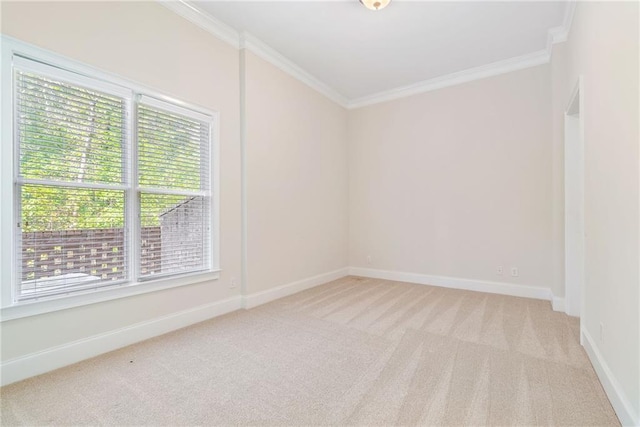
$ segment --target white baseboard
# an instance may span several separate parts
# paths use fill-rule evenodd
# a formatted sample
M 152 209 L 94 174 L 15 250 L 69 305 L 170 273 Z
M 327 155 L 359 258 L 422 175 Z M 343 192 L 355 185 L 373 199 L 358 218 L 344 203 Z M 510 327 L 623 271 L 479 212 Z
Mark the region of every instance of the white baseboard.
M 349 270 L 350 275 L 398 281 L 442 287 L 467 290 L 490 293 L 546 300 L 551 300 L 552 295 L 549 288 L 538 287 L 499 282 L 485 281 L 467 279 L 402 272 L 354 267 L 350 267 Z
M 346 267 L 341 269 L 311 277 L 294 282 L 264 291 L 243 296 L 243 308 L 250 309 L 258 306 L 311 288 L 349 275 L 349 268 Z
M 196 307 L 166 316 L 143 322 L 112 331 L 54 347 L 4 362 L 0 367 L 1 373 L 1 385 L 5 385 L 38 375 L 130 345 L 163 334 L 218 316 L 237 310 L 241 308 L 241 296 L 231 298 Z
M 602 385 L 622 425 L 627 426 L 640 426 L 640 417 L 635 412 L 632 405 L 608 366 L 597 346 L 593 338 L 586 329 L 582 328 L 582 338 L 583 345 Z
M 564 297 L 560 297 L 552 296 L 552 308 L 554 311 L 561 312 L 566 312 L 565 302 L 565 298 Z

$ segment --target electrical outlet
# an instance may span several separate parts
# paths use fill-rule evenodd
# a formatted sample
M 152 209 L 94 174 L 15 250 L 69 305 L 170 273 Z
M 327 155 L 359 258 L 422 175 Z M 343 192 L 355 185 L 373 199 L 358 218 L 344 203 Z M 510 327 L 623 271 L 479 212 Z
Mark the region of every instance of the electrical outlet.
M 503 266 L 498 266 L 496 269 L 496 273 L 499 275 L 503 275 L 504 273 L 504 271 Z
M 371 255 L 367 255 L 366 260 L 367 264 L 371 265 L 370 264 L 372 263 L 372 260 Z
M 518 268 L 516 267 L 511 267 L 511 276 L 513 277 L 517 277 L 519 274 Z
M 237 283 L 235 278 L 233 276 L 230 281 L 229 289 L 230 288 L 232 289 L 236 287 Z

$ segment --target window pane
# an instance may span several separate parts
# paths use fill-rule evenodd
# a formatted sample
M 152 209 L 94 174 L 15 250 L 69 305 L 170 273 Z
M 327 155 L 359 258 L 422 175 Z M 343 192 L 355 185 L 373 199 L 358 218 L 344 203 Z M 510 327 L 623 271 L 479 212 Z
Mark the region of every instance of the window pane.
M 142 187 L 201 190 L 208 190 L 209 124 L 183 116 L 164 111 L 144 105 L 138 105 L 138 162 L 139 182 Z
M 113 96 L 21 71 L 16 71 L 16 112 L 20 154 L 20 175 L 25 178 L 80 182 L 123 183 L 123 151 L 125 134 L 125 100 Z
M 126 278 L 126 252 L 124 226 L 124 204 L 125 196 L 123 191 L 42 186 L 38 185 L 22 185 L 21 190 L 21 247 L 19 265 L 21 269 L 21 281 L 18 291 L 18 299 L 26 299 L 66 292 L 87 287 L 91 288 L 105 286 Z
M 169 195 L 148 194 L 142 193 L 141 198 L 141 277 L 147 277 L 160 274 L 166 274 L 204 270 L 208 267 L 207 255 L 208 251 L 208 237 L 209 233 L 207 217 L 206 198 Z

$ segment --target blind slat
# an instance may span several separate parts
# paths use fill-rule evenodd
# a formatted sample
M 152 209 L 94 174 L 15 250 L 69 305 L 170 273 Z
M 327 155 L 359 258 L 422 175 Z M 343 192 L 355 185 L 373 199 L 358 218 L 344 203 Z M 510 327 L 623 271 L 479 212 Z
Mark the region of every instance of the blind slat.
M 62 86 L 66 87 L 66 91 L 75 95 L 80 98 L 91 99 L 92 96 L 96 96 L 105 101 L 105 103 L 118 104 L 122 103 L 122 98 L 85 88 L 57 81 L 47 77 L 29 72 L 25 72 L 18 84 L 18 86 L 22 85 L 24 87 L 28 82 L 33 86 L 39 86 L 55 94 L 57 89 Z
M 209 137 L 209 124 L 173 113 L 169 113 L 155 107 L 139 104 L 138 109 L 139 123 L 137 131 L 138 137 L 138 175 L 140 185 L 148 187 L 174 189 L 190 189 L 195 190 L 208 189 L 209 175 L 208 153 Z M 191 138 L 186 138 L 174 129 L 188 129 L 193 132 Z
M 125 194 L 123 190 L 102 190 L 35 185 L 26 184 L 21 186 L 21 249 L 19 255 L 19 264 L 22 278 L 18 298 L 37 296 L 54 282 L 57 287 L 61 286 L 60 278 L 65 278 L 67 287 L 72 288 L 77 285 L 83 285 L 90 279 L 99 282 L 109 282 L 126 279 L 128 266 L 126 264 L 126 236 L 124 230 L 124 206 Z
M 39 106 L 36 106 L 20 104 L 16 111 L 22 116 L 25 116 L 29 114 L 41 114 L 40 119 L 53 119 L 64 122 L 70 125 L 81 125 L 87 119 L 86 115 L 84 115 L 69 111 L 63 108 L 57 108 L 43 105 Z M 93 117 L 94 122 L 109 129 L 114 132 L 124 132 L 126 129 L 113 120 L 105 119 L 100 114 Z
M 161 260 L 159 267 L 153 268 L 148 267 L 141 270 L 141 278 L 177 272 L 198 271 L 207 267 L 208 239 L 209 223 L 206 198 L 202 197 L 188 197 L 173 195 L 141 193 L 140 209 L 143 226 L 156 227 L 154 236 L 160 241 L 159 246 L 148 250 L 142 256 L 153 254 Z
M 125 101 L 100 92 L 59 82 L 26 72 L 18 71 L 15 76 L 18 88 L 16 92 L 16 115 L 20 157 L 19 168 L 19 175 L 26 178 L 101 183 L 123 183 L 124 179 L 122 153 L 128 143 L 125 139 L 126 120 Z M 105 103 L 109 103 L 109 108 L 100 108 Z
M 202 126 L 207 123 L 191 119 L 172 113 L 165 113 L 158 109 L 140 104 L 138 112 L 140 118 L 140 122 L 144 124 L 152 124 L 158 127 L 164 127 L 170 129 L 174 129 L 178 131 L 183 131 L 192 133 L 197 135 L 208 130 L 208 126 Z

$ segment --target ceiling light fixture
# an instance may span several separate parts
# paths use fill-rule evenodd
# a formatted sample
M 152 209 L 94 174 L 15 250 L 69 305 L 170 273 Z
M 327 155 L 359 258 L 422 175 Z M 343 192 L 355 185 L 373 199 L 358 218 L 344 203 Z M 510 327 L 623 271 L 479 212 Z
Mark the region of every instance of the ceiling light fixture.
M 362 4 L 367 8 L 371 10 L 380 10 L 384 8 L 389 4 L 391 0 L 359 0 L 361 4 Z

